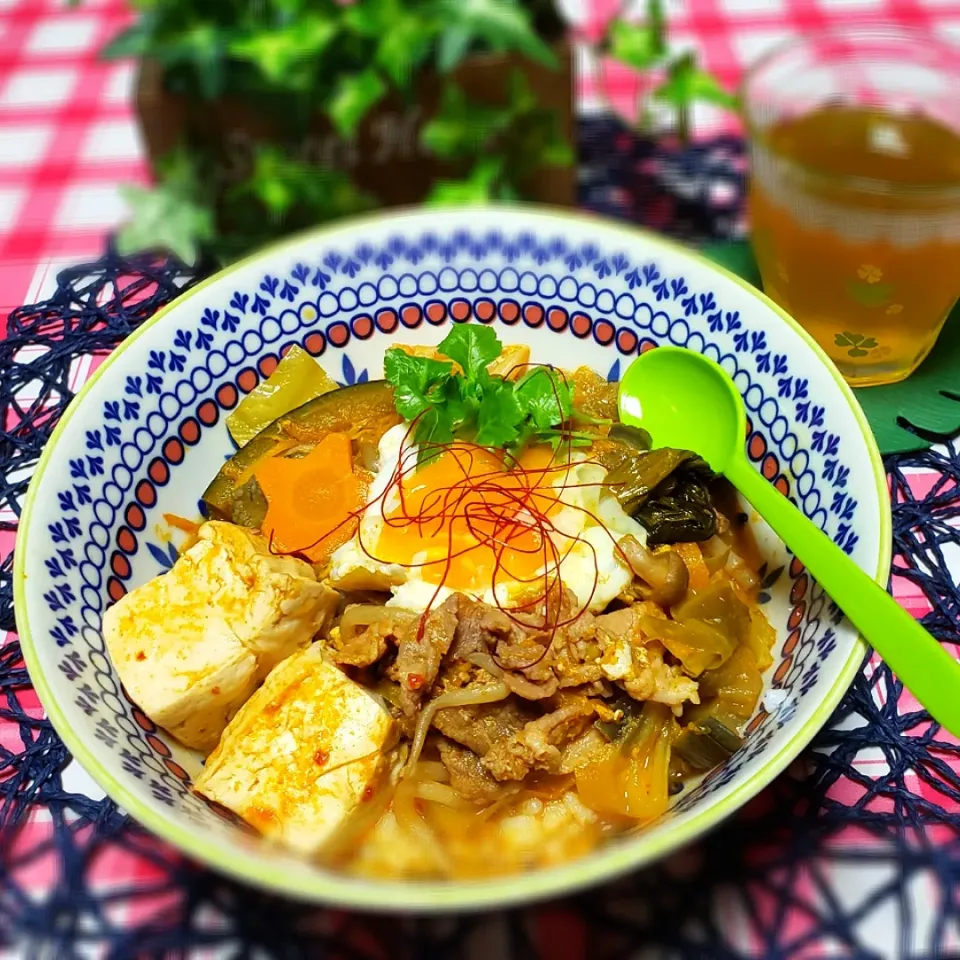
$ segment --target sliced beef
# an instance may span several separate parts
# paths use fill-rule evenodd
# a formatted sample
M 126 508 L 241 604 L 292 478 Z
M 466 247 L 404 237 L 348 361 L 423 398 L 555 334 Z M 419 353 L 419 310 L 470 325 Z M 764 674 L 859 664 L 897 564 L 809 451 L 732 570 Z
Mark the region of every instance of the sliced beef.
M 504 702 L 463 707 L 452 707 L 437 711 L 432 726 L 445 736 L 465 746 L 481 756 L 487 753 L 494 744 L 520 731 L 528 722 L 536 717 L 536 711 L 525 704 L 511 699 Z
M 517 615 L 524 625 L 515 627 L 513 636 L 498 643 L 495 651 L 497 664 L 506 672 L 504 679 L 511 691 L 526 699 L 539 700 L 553 696 L 557 691 L 594 683 L 602 679 L 601 659 L 602 649 L 598 644 L 594 616 L 586 611 L 578 613 L 579 605 L 575 595 L 566 589 L 561 592 L 554 590 L 546 604 L 542 603 L 535 609 Z
M 450 775 L 450 783 L 460 796 L 469 801 L 484 805 L 494 802 L 502 793 L 504 788 L 483 768 L 480 757 L 471 750 L 448 740 L 439 740 L 438 747 L 440 758 Z
M 510 618 L 497 608 L 470 599 L 460 594 L 458 609 L 458 623 L 454 643 L 450 651 L 450 658 L 462 660 L 475 653 L 488 653 L 494 649 L 499 642 L 513 636 L 515 628 Z
M 521 673 L 505 671 L 503 677 L 504 682 L 510 691 L 527 700 L 535 701 L 549 698 L 556 693 L 560 685 L 558 679 L 552 674 L 539 683 L 529 680 Z
M 546 642 L 540 642 L 532 637 L 523 637 L 509 642 L 500 642 L 496 648 L 496 661 L 504 670 L 521 671 L 530 669 L 542 663 L 548 652 L 547 647 L 548 637 Z
M 632 639 L 636 630 L 636 607 L 626 607 L 612 612 L 599 615 L 594 618 L 595 627 L 605 631 L 614 638 Z
M 603 673 L 600 663 L 584 663 L 560 670 L 559 689 L 567 689 L 596 683 L 603 680 Z
M 341 647 L 331 651 L 331 657 L 337 664 L 361 667 L 370 666 L 383 657 L 391 645 L 397 646 L 405 634 L 415 627 L 419 618 L 414 612 L 373 604 L 353 604 L 346 607 L 341 622 Z
M 482 764 L 498 781 L 521 780 L 533 771 L 555 772 L 560 768 L 561 752 L 559 748 L 580 735 L 595 712 L 594 704 L 582 695 L 559 695 L 557 709 L 529 722 L 519 731 L 494 743 L 482 758 Z
M 418 625 L 404 633 L 400 640 L 397 658 L 391 669 L 393 676 L 401 685 L 401 704 L 405 714 L 410 715 L 417 711 L 423 698 L 434 684 L 442 662 L 452 644 L 458 621 L 457 615 L 460 598 L 455 594 L 428 614 L 421 630 Z
M 697 682 L 684 674 L 679 664 L 669 664 L 664 661 L 665 648 L 658 641 L 650 641 L 646 645 L 633 647 L 633 661 L 631 673 L 621 681 L 623 688 L 632 698 L 642 701 L 649 700 L 677 707 L 687 702 L 699 704 L 699 688 Z
M 346 643 L 341 649 L 332 651 L 332 660 L 339 665 L 346 665 L 360 667 L 366 667 L 373 664 L 386 654 L 388 647 L 387 638 L 375 630 L 367 630 Z

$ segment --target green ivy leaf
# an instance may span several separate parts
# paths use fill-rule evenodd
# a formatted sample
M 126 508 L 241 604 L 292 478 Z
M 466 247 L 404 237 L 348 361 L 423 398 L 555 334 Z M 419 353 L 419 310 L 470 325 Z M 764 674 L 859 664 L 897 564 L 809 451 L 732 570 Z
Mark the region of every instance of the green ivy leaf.
M 154 45 L 152 53 L 162 65 L 169 68 L 188 65 L 195 71 L 200 93 L 207 99 L 214 99 L 220 96 L 224 87 L 224 49 L 223 30 L 213 23 L 202 22 L 178 34 L 175 39 L 161 41 Z
M 447 159 L 465 156 L 474 156 L 483 149 L 493 135 L 503 130 L 510 123 L 512 112 L 509 107 L 491 107 L 468 100 L 462 90 L 451 81 L 444 85 L 440 107 L 437 113 L 423 128 L 420 135 L 422 145 L 437 156 Z
M 736 110 L 738 101 L 736 97 L 723 89 L 714 77 L 697 67 L 695 57 L 691 52 L 683 55 L 669 65 L 665 82 L 656 88 L 653 94 L 654 98 L 678 108 L 685 108 L 698 101 L 709 103 L 727 109 Z
M 319 16 L 303 16 L 286 26 L 272 30 L 257 29 L 246 36 L 233 40 L 229 47 L 231 55 L 254 64 L 268 81 L 282 85 L 289 82 L 296 74 L 300 74 L 305 83 L 309 78 L 309 70 L 315 61 L 328 47 L 338 32 L 338 25 L 333 19 Z
M 369 68 L 357 73 L 342 75 L 336 86 L 328 108 L 329 115 L 339 133 L 344 136 L 352 135 L 363 118 L 369 111 L 386 93 L 387 87 L 375 69 Z
M 661 62 L 667 51 L 663 25 L 662 11 L 659 3 L 653 3 L 650 7 L 656 7 L 660 12 L 659 17 L 648 16 L 646 23 L 638 24 L 617 20 L 612 23 L 608 31 L 609 55 L 614 59 L 637 70 L 645 71 Z
M 428 21 L 416 15 L 404 15 L 383 34 L 377 49 L 375 57 L 376 62 L 396 85 L 402 89 L 408 88 L 417 69 L 423 64 L 432 48 L 436 27 Z
M 441 15 L 446 26 L 439 39 L 437 61 L 440 72 L 448 72 L 456 67 L 473 47 L 485 47 L 496 52 L 517 51 L 538 62 L 556 68 L 557 62 L 552 50 L 534 30 L 528 11 L 515 0 L 440 0 Z
M 138 22 L 121 32 L 106 44 L 99 55 L 105 59 L 118 59 L 130 57 L 141 58 L 150 53 L 155 37 L 155 18 L 148 12 L 143 14 Z
M 486 157 L 477 162 L 469 176 L 461 180 L 439 180 L 424 203 L 430 206 L 451 206 L 476 204 L 489 202 L 495 198 L 497 181 L 501 174 L 503 162 L 501 157 Z
M 148 250 L 165 249 L 173 253 L 188 265 L 195 263 L 201 244 L 212 239 L 214 235 L 214 222 L 211 210 L 184 193 L 179 185 L 162 183 L 152 189 L 129 185 L 120 185 L 120 195 L 131 209 L 132 218 L 118 233 L 117 244 L 118 252 L 122 255 Z
M 570 166 L 576 162 L 576 154 L 570 144 L 561 140 L 557 140 L 547 145 L 544 149 L 541 158 L 542 162 L 548 166 L 552 166 L 563 167 Z

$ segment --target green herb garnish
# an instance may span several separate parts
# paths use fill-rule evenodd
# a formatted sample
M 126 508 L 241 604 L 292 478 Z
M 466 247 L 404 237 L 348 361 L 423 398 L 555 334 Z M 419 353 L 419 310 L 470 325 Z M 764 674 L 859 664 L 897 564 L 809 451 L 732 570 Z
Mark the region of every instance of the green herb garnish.
M 437 348 L 451 362 L 412 356 L 397 348 L 387 351 L 384 363 L 386 380 L 394 387 L 396 411 L 406 420 L 416 421 L 414 439 L 420 446 L 447 443 L 455 439 L 471 440 L 481 445 L 508 450 L 515 454 L 529 442 L 547 442 L 557 446 L 563 441 L 580 446 L 590 442 L 590 436 L 560 429 L 573 416 L 572 387 L 560 372 L 550 366 L 534 366 L 516 382 L 492 376 L 486 367 L 501 354 L 503 345 L 491 328 L 474 324 L 456 325 Z M 420 461 L 431 456 L 428 449 Z

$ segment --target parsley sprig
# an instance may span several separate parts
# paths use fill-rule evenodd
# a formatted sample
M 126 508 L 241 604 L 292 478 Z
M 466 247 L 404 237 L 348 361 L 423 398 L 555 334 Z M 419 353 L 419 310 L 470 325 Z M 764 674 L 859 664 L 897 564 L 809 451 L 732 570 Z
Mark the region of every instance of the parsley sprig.
M 416 422 L 414 440 L 422 447 L 462 439 L 517 453 L 530 442 L 549 442 L 555 446 L 564 441 L 578 445 L 589 442 L 589 436 L 561 428 L 574 415 L 572 387 L 558 370 L 548 366 L 533 366 L 516 382 L 491 375 L 486 367 L 502 352 L 502 344 L 491 328 L 474 324 L 455 325 L 437 350 L 451 362 L 411 355 L 396 347 L 386 352 L 384 364 L 386 378 L 394 387 L 396 409 L 404 419 Z

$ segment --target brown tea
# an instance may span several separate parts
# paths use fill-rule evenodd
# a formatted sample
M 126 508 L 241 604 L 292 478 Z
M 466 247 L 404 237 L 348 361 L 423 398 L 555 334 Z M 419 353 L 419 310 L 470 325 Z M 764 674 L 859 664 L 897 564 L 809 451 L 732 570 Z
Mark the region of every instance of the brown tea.
M 960 135 L 918 112 L 900 115 L 874 108 L 827 106 L 770 125 L 753 145 L 754 167 L 750 200 L 754 247 L 766 292 L 813 335 L 851 383 L 860 386 L 905 378 L 927 355 L 960 291 Z

